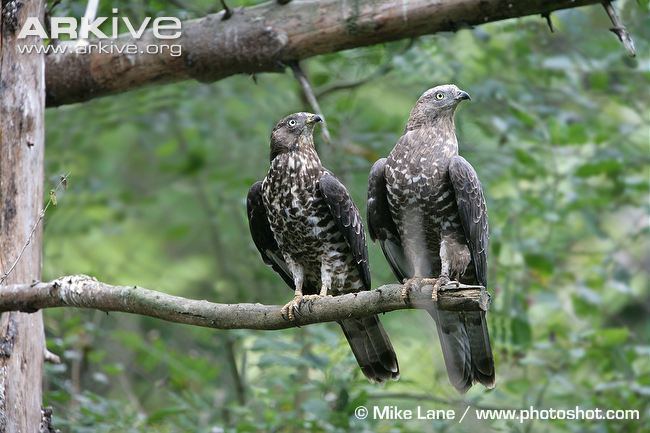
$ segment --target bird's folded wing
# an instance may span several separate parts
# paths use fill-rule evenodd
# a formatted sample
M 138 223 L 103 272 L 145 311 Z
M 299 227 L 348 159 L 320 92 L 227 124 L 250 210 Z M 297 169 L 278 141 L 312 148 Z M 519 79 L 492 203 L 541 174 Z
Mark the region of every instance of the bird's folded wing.
M 378 240 L 383 252 L 395 275 L 400 282 L 407 278 L 412 276 L 411 268 L 405 256 L 399 233 L 390 211 L 387 195 L 386 181 L 384 175 L 386 158 L 382 158 L 375 163 L 371 170 L 369 178 L 367 209 L 367 216 L 369 232 L 372 240 Z
M 476 274 L 477 282 L 487 288 L 487 264 L 488 230 L 487 206 L 481 184 L 473 167 L 462 156 L 454 156 L 451 161 L 449 167 L 449 175 L 455 194 L 458 209 L 465 236 L 467 240 Z
M 368 256 L 364 230 L 362 221 L 358 210 L 345 187 L 335 176 L 326 171 L 321 177 L 319 181 L 319 188 L 330 211 L 336 222 L 338 229 L 342 233 L 350 248 L 362 281 L 367 289 L 371 289 L 371 282 L 368 261 Z
M 253 240 L 262 257 L 263 261 L 279 274 L 289 287 L 295 290 L 294 282 L 290 272 L 272 232 L 266 213 L 262 197 L 262 182 L 258 180 L 250 189 L 247 198 L 247 211 L 250 231 Z

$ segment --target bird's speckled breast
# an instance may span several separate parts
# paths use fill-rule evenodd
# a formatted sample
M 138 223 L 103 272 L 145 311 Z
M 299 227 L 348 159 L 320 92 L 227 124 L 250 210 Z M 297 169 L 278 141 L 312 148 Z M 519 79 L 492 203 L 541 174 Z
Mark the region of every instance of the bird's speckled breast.
M 300 256 L 310 259 L 316 259 L 315 255 L 320 251 L 318 234 L 319 222 L 321 229 L 328 225 L 327 218 L 323 218 L 327 213 L 326 205 L 318 191 L 317 184 L 321 174 L 321 170 L 317 163 L 299 151 L 280 155 L 273 160 L 269 172 L 263 182 L 263 198 L 271 228 L 282 251 L 287 251 L 293 256 Z
M 451 158 L 457 154 L 458 150 L 455 134 L 434 128 L 421 128 L 407 132 L 390 154 L 386 162 L 385 174 L 390 209 L 406 248 L 411 250 L 412 256 L 432 255 L 422 260 L 428 264 L 421 264 L 420 272 L 437 272 L 439 265 L 437 253 L 440 247 L 440 240 L 443 232 L 462 232 L 453 190 L 448 173 L 448 169 Z
M 318 182 L 324 171 L 319 161 L 306 152 L 289 152 L 278 156 L 272 161 L 270 169 L 263 183 L 263 199 L 270 225 L 281 251 L 288 253 L 291 258 L 304 267 L 306 282 L 305 287 L 314 286 L 320 289 L 323 261 L 333 275 L 332 286 L 333 291 L 358 291 L 361 287 L 356 287 L 360 281 L 357 270 L 353 263 L 352 256 L 346 241 L 340 232 L 318 187 Z M 309 290 L 305 290 L 305 294 L 309 294 Z

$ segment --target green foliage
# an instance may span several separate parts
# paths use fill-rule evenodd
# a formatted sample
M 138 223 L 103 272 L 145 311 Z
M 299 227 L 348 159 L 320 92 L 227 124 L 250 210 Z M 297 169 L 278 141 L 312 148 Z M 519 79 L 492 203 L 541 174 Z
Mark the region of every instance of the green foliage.
M 648 197 L 650 76 L 648 2 L 618 2 L 640 54 L 632 61 L 611 33 L 603 9 L 597 6 L 553 14 L 554 34 L 539 17 L 512 20 L 447 34 L 324 55 L 304 63 L 318 91 L 339 83 L 373 78 L 361 86 L 324 95 L 320 101 L 335 143 L 318 145 L 325 164 L 344 180 L 363 212 L 367 174 L 373 161 L 391 150 L 418 95 L 435 84 L 454 82 L 473 96 L 457 115 L 462 154 L 476 167 L 487 193 L 491 227 L 490 284 L 495 299 L 489 317 L 497 368 L 497 386 L 492 392 L 475 387 L 462 400 L 448 383 L 431 318 L 417 311 L 394 312 L 382 318 L 398 352 L 403 378 L 382 388 L 365 382 L 336 324 L 276 332 L 218 331 L 192 328 L 129 315 L 67 310 L 45 312 L 49 349 L 63 356 L 62 365 L 48 366 L 45 403 L 54 406 L 54 423 L 68 432 L 215 432 L 299 431 L 332 432 L 512 431 L 621 432 L 650 430 L 650 362 Z M 47 189 L 53 188 L 63 173 L 71 172 L 68 190 L 57 192 L 58 206 L 49 208 L 45 228 L 44 278 L 84 272 L 111 283 L 136 284 L 186 296 L 225 302 L 285 303 L 292 294 L 261 261 L 249 238 L 245 212 L 246 189 L 267 171 L 269 128 L 284 114 L 305 109 L 291 74 L 232 78 L 213 84 L 184 83 L 152 88 L 47 111 Z M 359 421 L 353 417 L 354 407 L 394 403 L 402 408 L 455 409 L 459 418 L 468 403 L 474 407 L 607 408 L 640 409 L 641 421 L 532 421 L 464 421 Z M 133 17 L 170 13 L 193 17 L 218 9 L 218 2 L 119 2 L 110 4 Z M 369 245 L 374 285 L 394 281 L 376 245 Z M 57 14 L 82 14 L 85 2 L 63 1 Z

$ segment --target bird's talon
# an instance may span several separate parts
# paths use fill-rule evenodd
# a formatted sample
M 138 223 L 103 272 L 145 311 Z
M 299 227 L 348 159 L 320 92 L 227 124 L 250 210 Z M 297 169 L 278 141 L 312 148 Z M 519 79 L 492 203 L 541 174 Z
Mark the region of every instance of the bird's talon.
M 437 283 L 437 279 L 433 278 L 423 278 L 420 281 L 421 288 L 429 285 L 434 285 Z
M 408 286 L 403 286 L 400 295 L 402 300 L 406 303 L 408 303 L 410 298 L 409 293 L 410 291 Z
M 401 298 L 406 302 L 409 300 L 411 291 L 416 289 L 419 290 L 424 287 L 430 285 L 435 286 L 437 280 L 433 278 L 428 278 L 414 277 L 409 279 L 405 279 L 401 293 Z M 435 295 L 431 296 L 435 299 Z
M 410 299 L 410 292 L 420 284 L 418 284 L 419 278 L 413 277 L 415 278 L 405 279 L 403 281 L 403 286 L 401 292 L 401 296 L 402 300 L 406 303 L 408 303 Z
M 450 283 L 449 277 L 442 275 L 444 276 L 442 276 L 438 278 L 433 286 L 432 299 L 436 300 L 437 302 L 437 297 L 438 291 L 443 291 L 445 290 L 445 286 Z
M 302 316 L 300 310 L 300 306 L 303 299 L 303 295 L 298 295 L 300 296 L 295 296 L 292 300 L 282 307 L 281 312 L 282 317 L 286 320 L 290 321 L 294 321 L 296 315 Z

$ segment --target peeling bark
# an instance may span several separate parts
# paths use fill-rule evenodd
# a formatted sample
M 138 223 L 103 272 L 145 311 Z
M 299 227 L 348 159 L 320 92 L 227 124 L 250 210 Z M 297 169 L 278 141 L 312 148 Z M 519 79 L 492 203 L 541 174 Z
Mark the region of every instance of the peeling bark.
M 28 16 L 42 17 L 43 0 L 2 0 L 0 27 L 0 253 L 0 273 L 4 273 L 15 261 L 29 237 L 40 210 L 42 198 L 44 142 L 44 60 L 42 55 L 16 53 L 17 42 L 15 33 Z M 41 421 L 42 368 L 44 348 L 42 313 L 30 314 L 11 312 L 0 315 L 0 433 L 37 432 Z M 20 281 L 32 281 L 40 278 L 41 260 L 41 234 L 39 230 L 7 279 L 8 283 Z M 33 37 L 20 43 L 42 43 Z M 0 293 L 6 288 L 0 286 Z

